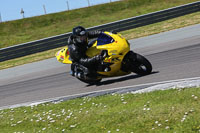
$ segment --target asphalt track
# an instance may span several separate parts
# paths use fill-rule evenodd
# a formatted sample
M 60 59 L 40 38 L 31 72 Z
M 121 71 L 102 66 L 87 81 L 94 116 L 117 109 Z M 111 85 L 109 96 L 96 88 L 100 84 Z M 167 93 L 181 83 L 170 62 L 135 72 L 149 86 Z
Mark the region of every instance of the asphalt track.
M 131 49 L 143 55 L 149 59 L 153 66 L 153 73 L 149 75 L 141 77 L 134 74 L 128 75 L 127 76 L 104 79 L 99 85 L 88 86 L 87 84 L 81 82 L 75 78 L 69 75 L 69 65 L 59 64 L 55 59 L 51 59 L 44 61 L 39 62 L 16 67 L 0 71 L 0 107 L 5 106 L 29 102 L 52 98 L 57 97 L 65 96 L 110 89 L 136 85 L 136 90 L 140 89 L 146 86 L 145 84 L 164 81 L 188 78 L 199 77 L 200 73 L 200 24 L 176 30 L 147 37 L 142 38 L 134 40 L 130 40 L 131 45 Z

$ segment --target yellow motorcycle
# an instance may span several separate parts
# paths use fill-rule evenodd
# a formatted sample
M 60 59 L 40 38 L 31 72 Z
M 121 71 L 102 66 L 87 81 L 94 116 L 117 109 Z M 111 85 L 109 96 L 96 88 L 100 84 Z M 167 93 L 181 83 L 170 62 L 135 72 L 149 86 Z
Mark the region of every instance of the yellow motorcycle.
M 97 55 L 101 53 L 104 58 L 104 60 L 97 67 L 95 76 L 88 76 L 88 69 L 85 67 L 75 63 L 75 66 L 70 59 L 68 48 L 67 46 L 56 53 L 56 57 L 59 62 L 67 64 L 72 64 L 73 66 L 72 71 L 76 71 L 72 75 L 76 77 L 83 82 L 87 83 L 88 84 L 94 84 L 99 83 L 102 79 L 103 78 L 120 76 L 127 75 L 133 72 L 139 75 L 147 75 L 151 73 L 152 71 L 152 66 L 150 62 L 143 56 L 132 51 L 130 51 L 130 45 L 128 41 L 118 33 L 105 32 L 100 34 L 98 38 L 94 42 L 91 47 L 87 49 L 86 54 L 88 57 L 92 57 Z M 83 73 L 84 76 L 80 76 L 80 73 Z

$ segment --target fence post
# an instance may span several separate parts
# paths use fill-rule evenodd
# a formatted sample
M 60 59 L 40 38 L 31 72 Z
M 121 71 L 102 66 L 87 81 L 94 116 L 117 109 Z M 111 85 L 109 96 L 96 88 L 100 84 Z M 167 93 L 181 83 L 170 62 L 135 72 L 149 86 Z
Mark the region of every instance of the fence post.
M 44 4 L 43 7 L 45 15 L 47 14 L 46 9 Z
M 91 1 L 87 0 L 88 2 L 88 8 L 90 6 L 90 2 Z
M 66 4 L 67 2 L 67 8 L 69 12 L 69 2 L 67 0 Z
M 0 13 L 0 24 L 2 22 L 1 11 Z
M 21 8 L 21 12 L 19 13 L 21 13 L 23 18 L 25 18 L 24 13 L 25 13 L 23 9 L 24 8 Z

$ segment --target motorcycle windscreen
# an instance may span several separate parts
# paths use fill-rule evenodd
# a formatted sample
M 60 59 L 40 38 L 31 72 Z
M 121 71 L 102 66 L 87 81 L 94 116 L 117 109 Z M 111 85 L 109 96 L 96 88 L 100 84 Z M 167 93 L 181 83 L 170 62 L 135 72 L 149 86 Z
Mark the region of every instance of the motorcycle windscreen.
M 115 41 L 112 37 L 107 34 L 103 33 L 101 33 L 98 38 L 97 41 L 97 46 L 109 44 L 114 42 Z

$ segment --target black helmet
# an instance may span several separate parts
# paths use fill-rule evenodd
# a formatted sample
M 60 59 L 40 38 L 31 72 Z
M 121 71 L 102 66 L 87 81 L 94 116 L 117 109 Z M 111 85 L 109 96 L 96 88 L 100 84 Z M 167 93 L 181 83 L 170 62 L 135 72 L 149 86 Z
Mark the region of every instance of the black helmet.
M 88 41 L 87 37 L 87 33 L 86 29 L 81 26 L 76 26 L 78 27 L 73 28 L 72 34 L 75 40 L 79 43 L 87 43 Z
M 75 36 L 86 36 L 86 29 L 85 28 L 81 26 L 76 26 L 78 27 L 73 28 L 72 34 Z

